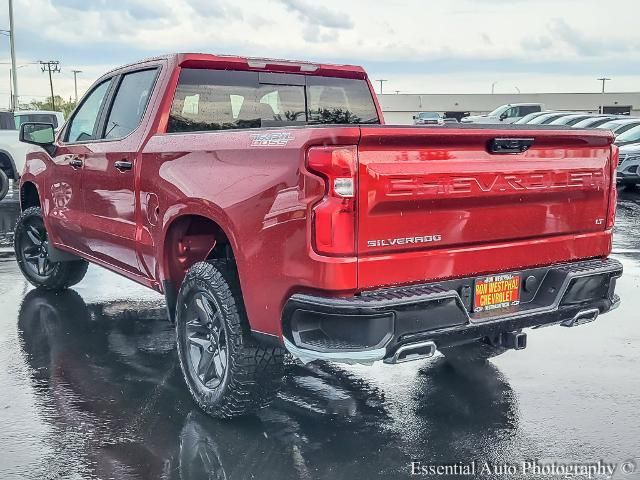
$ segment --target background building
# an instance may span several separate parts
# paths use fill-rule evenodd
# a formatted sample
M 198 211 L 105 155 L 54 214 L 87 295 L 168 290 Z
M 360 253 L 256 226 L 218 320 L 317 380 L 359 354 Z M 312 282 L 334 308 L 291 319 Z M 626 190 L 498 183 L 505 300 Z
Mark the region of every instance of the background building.
M 543 103 L 548 110 L 558 110 L 583 111 L 597 114 L 604 103 L 604 113 L 630 114 L 640 116 L 640 92 L 630 93 L 613 93 L 555 93 L 521 94 L 383 94 L 378 96 L 387 123 L 394 124 L 413 124 L 412 116 L 421 111 L 435 111 L 458 117 L 467 114 L 471 115 L 488 113 L 500 105 L 511 103 L 521 103 L 532 102 Z

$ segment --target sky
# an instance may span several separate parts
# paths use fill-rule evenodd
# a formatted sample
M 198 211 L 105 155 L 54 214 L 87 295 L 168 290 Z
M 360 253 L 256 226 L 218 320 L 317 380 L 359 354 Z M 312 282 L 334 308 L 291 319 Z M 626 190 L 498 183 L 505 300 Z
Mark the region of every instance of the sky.
M 34 62 L 41 60 L 60 60 L 61 72 L 54 74 L 54 92 L 66 98 L 74 96 L 73 69 L 79 70 L 78 87 L 80 96 L 98 76 L 114 67 L 157 54 L 182 51 L 219 53 L 363 65 L 372 79 L 386 79 L 383 93 L 490 93 L 493 83 L 496 93 L 535 92 L 593 92 L 602 88 L 596 78 L 604 75 L 613 79 L 607 84 L 607 91 L 640 91 L 640 0 L 408 0 L 14 0 L 15 32 L 21 102 L 49 96 L 48 76 Z M 0 109 L 9 105 L 9 39 L 0 35 Z M 0 0 L 0 29 L 9 29 L 7 0 Z

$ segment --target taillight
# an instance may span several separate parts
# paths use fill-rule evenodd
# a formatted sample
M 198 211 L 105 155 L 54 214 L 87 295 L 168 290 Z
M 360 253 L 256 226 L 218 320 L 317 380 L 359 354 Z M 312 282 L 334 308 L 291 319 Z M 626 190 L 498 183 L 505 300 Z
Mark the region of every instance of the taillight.
M 610 229 L 614 227 L 617 205 L 617 170 L 619 159 L 619 148 L 615 145 L 611 145 L 611 181 L 608 211 L 606 227 Z
M 312 216 L 312 238 L 314 250 L 320 254 L 330 256 L 350 256 L 355 254 L 356 200 L 356 185 L 357 151 L 355 146 L 341 147 L 311 147 L 307 154 L 307 166 L 310 171 L 320 174 L 325 180 L 325 195 L 322 200 L 313 207 Z

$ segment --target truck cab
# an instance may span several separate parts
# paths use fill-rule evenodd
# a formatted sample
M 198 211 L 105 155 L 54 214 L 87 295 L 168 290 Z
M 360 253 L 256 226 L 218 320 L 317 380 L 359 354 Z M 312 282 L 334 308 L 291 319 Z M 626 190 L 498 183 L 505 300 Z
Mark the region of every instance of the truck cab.
M 460 121 L 463 123 L 471 123 L 494 124 L 503 123 L 508 124 L 513 123 L 527 115 L 534 113 L 544 111 L 544 104 L 536 103 L 515 103 L 502 105 L 486 115 L 478 115 L 465 117 Z

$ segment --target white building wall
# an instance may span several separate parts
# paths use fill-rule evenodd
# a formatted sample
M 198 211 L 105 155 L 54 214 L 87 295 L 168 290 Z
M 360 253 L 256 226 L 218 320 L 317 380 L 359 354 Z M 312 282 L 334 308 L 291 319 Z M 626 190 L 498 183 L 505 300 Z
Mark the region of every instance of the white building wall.
M 448 111 L 463 112 L 468 112 L 472 115 L 477 114 L 487 113 L 501 105 L 509 103 L 524 103 L 533 102 L 545 104 L 546 109 L 555 110 L 583 111 L 597 113 L 604 97 L 604 105 L 614 107 L 631 106 L 631 115 L 640 116 L 640 92 L 631 93 L 627 92 L 612 92 L 604 95 L 596 93 L 551 93 L 529 94 L 387 94 L 377 95 L 387 123 L 411 124 L 413 115 L 421 111 L 435 111 L 443 113 Z

